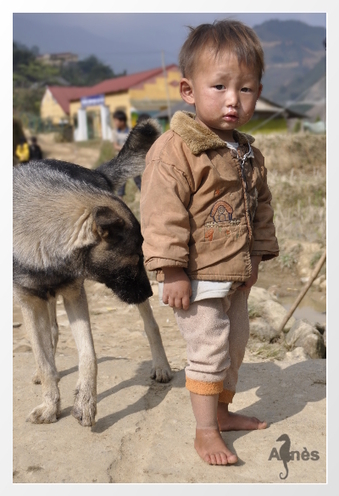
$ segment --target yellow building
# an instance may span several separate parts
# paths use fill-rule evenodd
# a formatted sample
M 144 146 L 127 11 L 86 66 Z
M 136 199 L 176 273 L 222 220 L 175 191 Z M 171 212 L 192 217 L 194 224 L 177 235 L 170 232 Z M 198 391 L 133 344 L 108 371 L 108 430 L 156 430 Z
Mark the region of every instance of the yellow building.
M 54 124 L 57 125 L 70 122 L 70 115 L 69 113 L 70 107 L 69 103 L 72 98 L 80 98 L 83 92 L 87 89 L 83 87 L 48 86 L 43 96 L 40 107 L 40 115 L 41 119 L 50 121 Z
M 171 65 L 164 68 L 162 67 L 107 80 L 91 87 L 68 87 L 52 86 L 47 88 L 41 103 L 41 118 L 50 120 L 54 123 L 63 123 L 67 121 L 74 126 L 74 139 L 83 140 L 94 138 L 110 139 L 113 126 L 112 114 L 117 110 L 122 110 L 126 113 L 129 127 L 134 127 L 139 114 L 147 113 L 152 116 L 163 110 L 168 109 L 180 102 L 179 84 L 181 77 L 180 69 L 175 65 Z

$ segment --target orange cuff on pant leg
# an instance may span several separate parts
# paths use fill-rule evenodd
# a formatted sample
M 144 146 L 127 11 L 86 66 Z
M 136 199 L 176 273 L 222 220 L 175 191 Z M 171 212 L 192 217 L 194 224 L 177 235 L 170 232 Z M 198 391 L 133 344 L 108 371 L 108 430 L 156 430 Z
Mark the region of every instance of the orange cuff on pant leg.
M 222 393 L 223 389 L 223 381 L 215 382 L 209 382 L 197 381 L 186 377 L 186 387 L 190 392 L 203 395 L 213 395 L 217 394 Z
M 235 392 L 228 390 L 224 390 L 219 394 L 219 398 L 218 401 L 222 403 L 232 403 L 233 398 L 235 394 Z

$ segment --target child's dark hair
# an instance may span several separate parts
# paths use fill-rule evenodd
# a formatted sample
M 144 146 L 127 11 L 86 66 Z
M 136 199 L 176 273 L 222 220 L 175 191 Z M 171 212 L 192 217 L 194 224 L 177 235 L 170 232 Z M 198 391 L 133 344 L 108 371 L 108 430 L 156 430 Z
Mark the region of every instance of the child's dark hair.
M 237 56 L 239 63 L 243 63 L 255 69 L 258 73 L 259 81 L 261 81 L 264 70 L 264 55 L 262 47 L 258 37 L 252 29 L 240 22 L 226 19 L 227 20 L 214 21 L 213 24 L 202 24 L 195 28 L 189 27 L 190 33 L 182 47 L 179 56 L 179 66 L 183 76 L 187 78 L 193 76 L 196 62 L 201 52 L 206 48 L 214 50 L 216 57 L 221 50 L 226 49 L 233 53 Z
M 121 110 L 118 110 L 113 113 L 113 118 L 118 119 L 118 120 L 126 122 L 127 121 L 127 117 L 125 112 Z

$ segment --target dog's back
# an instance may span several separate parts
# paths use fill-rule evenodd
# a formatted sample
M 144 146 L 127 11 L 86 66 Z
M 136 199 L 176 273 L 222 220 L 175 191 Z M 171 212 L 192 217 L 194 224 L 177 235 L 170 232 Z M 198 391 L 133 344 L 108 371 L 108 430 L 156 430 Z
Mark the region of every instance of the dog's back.
M 19 259 L 23 264 L 42 269 L 46 269 L 54 263 L 59 264 L 60 260 L 68 257 L 77 245 L 89 244 L 93 238 L 90 233 L 90 227 L 83 222 L 90 212 L 94 205 L 109 205 L 112 195 L 109 184 L 104 176 L 74 164 L 53 160 L 43 160 L 29 163 L 13 169 L 13 245 L 14 257 Z M 79 232 L 73 231 L 76 223 L 79 227 Z M 85 225 L 89 228 L 86 232 Z

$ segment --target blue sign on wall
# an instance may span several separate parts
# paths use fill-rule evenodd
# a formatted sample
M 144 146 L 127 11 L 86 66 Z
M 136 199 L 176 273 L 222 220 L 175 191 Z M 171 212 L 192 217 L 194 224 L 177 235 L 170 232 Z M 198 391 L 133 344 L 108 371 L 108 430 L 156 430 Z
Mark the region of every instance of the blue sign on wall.
M 104 95 L 92 95 L 94 96 L 83 97 L 80 99 L 82 108 L 86 108 L 86 107 L 99 105 L 104 104 Z

